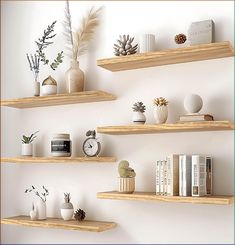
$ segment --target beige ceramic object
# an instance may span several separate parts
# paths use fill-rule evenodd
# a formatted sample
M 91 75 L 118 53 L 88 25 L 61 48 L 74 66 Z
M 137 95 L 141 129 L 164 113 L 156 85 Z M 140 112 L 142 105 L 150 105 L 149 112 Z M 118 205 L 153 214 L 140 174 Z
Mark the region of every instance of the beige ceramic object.
M 42 91 L 41 91 L 43 96 L 48 95 L 56 94 L 57 92 L 57 83 L 55 79 L 50 76 L 48 77 L 43 81 L 42 86 Z
M 84 89 L 84 73 L 79 67 L 79 62 L 74 60 L 71 61 L 71 66 L 69 70 L 65 73 L 66 87 L 66 92 L 69 93 L 78 92 L 82 92 Z
M 135 189 L 135 177 L 131 177 L 127 178 L 120 177 L 119 180 L 119 192 L 126 193 L 133 193 Z

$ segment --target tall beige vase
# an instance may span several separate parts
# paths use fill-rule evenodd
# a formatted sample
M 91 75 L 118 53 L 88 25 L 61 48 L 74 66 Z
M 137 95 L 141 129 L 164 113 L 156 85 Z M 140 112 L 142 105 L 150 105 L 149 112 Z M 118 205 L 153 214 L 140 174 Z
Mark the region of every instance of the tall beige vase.
M 84 73 L 79 67 L 79 62 L 75 60 L 72 60 L 70 69 L 66 71 L 65 75 L 66 85 L 66 92 L 69 93 L 78 92 L 82 92 L 84 89 Z

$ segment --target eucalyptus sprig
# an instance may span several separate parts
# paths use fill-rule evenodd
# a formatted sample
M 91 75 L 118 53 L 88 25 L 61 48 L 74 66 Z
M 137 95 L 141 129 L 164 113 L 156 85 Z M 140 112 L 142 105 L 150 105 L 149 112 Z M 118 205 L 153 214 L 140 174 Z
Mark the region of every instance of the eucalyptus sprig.
M 43 190 L 43 192 L 39 193 L 39 191 L 32 185 L 31 187 L 25 190 L 25 193 L 28 193 L 32 192 L 37 196 L 44 202 L 46 202 L 46 196 L 50 195 L 49 194 L 49 192 L 47 188 L 46 189 L 44 185 L 42 186 Z

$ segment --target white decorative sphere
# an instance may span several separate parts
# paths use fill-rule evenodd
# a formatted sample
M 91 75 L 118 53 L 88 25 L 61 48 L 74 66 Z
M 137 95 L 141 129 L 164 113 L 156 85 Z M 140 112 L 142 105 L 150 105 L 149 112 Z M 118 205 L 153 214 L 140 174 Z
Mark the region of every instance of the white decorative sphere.
M 189 113 L 198 113 L 201 109 L 203 105 L 203 101 L 201 97 L 199 95 L 195 94 L 190 94 L 186 96 L 184 100 L 184 106 L 185 110 Z

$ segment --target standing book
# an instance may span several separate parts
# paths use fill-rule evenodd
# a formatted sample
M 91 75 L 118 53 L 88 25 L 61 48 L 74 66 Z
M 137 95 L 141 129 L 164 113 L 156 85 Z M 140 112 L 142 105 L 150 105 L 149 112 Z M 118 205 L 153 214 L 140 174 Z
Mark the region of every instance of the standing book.
M 160 161 L 157 161 L 156 166 L 156 195 L 160 195 Z
M 191 196 L 191 190 L 192 182 L 191 178 L 192 170 L 192 157 L 188 155 L 181 155 L 179 158 L 179 195 L 182 196 Z
M 173 154 L 172 154 L 167 157 L 167 195 L 172 196 L 178 196 L 179 194 L 179 155 Z

